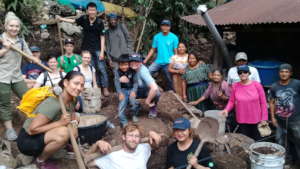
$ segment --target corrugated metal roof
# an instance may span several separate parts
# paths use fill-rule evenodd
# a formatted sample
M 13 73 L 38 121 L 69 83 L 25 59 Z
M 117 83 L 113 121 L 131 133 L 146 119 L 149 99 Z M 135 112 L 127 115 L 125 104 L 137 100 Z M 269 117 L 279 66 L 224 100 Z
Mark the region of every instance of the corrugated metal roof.
M 214 23 L 218 26 L 235 25 L 246 25 L 259 24 L 282 23 L 300 23 L 300 0 L 234 0 L 230 2 L 212 9 L 208 11 L 208 13 L 212 19 Z M 194 14 L 196 15 L 192 15 L 181 17 L 185 20 L 194 24 L 204 26 L 206 25 L 204 21 L 200 15 Z

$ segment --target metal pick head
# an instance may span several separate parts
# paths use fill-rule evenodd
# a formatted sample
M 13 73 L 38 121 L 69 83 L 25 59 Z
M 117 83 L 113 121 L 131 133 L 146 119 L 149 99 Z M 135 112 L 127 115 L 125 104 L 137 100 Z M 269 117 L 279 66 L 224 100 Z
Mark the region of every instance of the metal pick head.
M 197 13 L 200 15 L 203 13 L 207 12 L 207 6 L 205 5 L 199 5 L 197 9 Z
M 55 95 L 59 96 L 62 92 L 63 91 L 61 87 L 57 85 L 56 84 L 53 88 L 53 91 Z

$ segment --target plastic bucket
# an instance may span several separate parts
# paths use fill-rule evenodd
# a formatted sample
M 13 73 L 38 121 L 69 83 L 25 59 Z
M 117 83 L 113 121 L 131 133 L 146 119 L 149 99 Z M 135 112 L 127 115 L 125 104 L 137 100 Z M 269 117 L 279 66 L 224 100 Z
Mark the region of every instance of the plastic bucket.
M 81 114 L 80 118 L 80 122 L 78 128 L 79 139 L 81 144 L 87 143 L 90 145 L 101 139 L 105 134 L 107 130 L 107 119 L 106 117 L 102 115 L 90 114 Z
M 211 117 L 217 120 L 218 120 L 219 125 L 219 129 L 218 134 L 221 135 L 225 134 L 225 128 L 226 118 L 219 113 L 222 110 L 208 110 L 204 112 L 204 116 L 207 117 Z
M 278 144 L 267 142 L 257 142 L 259 143 L 254 143 L 249 147 L 250 153 L 251 169 L 282 169 L 284 168 L 285 158 L 285 148 Z
M 262 85 L 265 86 L 270 86 L 275 82 L 279 80 L 279 75 L 278 70 L 279 72 L 279 66 L 284 62 L 274 61 L 270 61 L 266 60 L 262 61 L 263 60 L 259 60 L 251 62 L 250 61 L 249 65 L 254 67 L 258 70 Z

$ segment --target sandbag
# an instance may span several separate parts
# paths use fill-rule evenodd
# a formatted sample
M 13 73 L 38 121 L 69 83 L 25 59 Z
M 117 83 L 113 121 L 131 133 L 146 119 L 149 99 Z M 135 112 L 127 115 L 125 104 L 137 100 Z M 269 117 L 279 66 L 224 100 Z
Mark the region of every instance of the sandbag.
M 99 88 L 86 88 L 82 93 L 83 108 L 83 112 L 86 113 L 99 113 L 101 109 L 102 102 L 101 101 L 101 89 Z

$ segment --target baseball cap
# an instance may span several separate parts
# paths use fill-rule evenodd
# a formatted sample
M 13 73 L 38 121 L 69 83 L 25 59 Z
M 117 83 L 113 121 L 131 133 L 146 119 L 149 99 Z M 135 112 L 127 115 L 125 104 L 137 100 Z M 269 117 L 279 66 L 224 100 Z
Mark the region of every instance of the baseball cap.
M 30 48 L 31 52 L 40 52 L 40 48 L 36 46 L 31 46 Z
M 245 52 L 238 52 L 235 57 L 235 61 L 244 60 L 248 61 L 246 60 L 248 60 L 247 55 Z
M 161 25 L 166 25 L 171 26 L 171 21 L 169 20 L 165 20 L 167 19 L 161 21 Z
M 72 39 L 68 38 L 69 39 L 65 39 L 64 43 L 67 44 L 74 44 L 74 41 Z
M 284 63 L 285 64 L 281 64 L 279 67 L 279 71 L 280 71 L 284 69 L 289 70 L 287 71 L 292 71 L 293 68 L 292 67 L 290 64 Z
M 118 17 L 116 13 L 110 13 L 107 15 L 109 19 L 117 19 Z
M 181 117 L 182 118 L 177 118 L 173 123 L 173 129 L 179 129 L 183 130 L 191 128 L 191 124 L 189 120 L 185 118 Z
M 250 72 L 249 68 L 250 67 L 246 65 L 242 65 L 237 67 L 237 71 L 240 72 L 238 71 Z
M 132 54 L 129 58 L 129 62 L 130 61 L 142 62 L 143 60 L 143 59 L 140 54 L 136 53 Z

